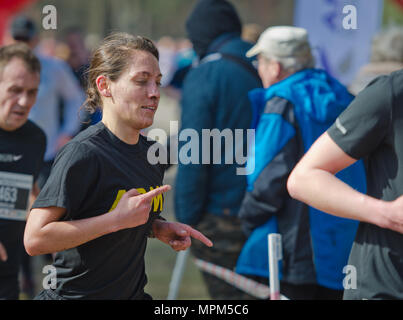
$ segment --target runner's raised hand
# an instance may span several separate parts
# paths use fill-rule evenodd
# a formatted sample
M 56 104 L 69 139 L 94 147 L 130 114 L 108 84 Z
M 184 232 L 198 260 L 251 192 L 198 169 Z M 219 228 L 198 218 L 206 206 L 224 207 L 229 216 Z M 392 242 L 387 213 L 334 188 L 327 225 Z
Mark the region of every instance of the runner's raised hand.
M 116 223 L 119 229 L 130 228 L 145 224 L 148 220 L 151 209 L 152 201 L 153 198 L 171 189 L 170 185 L 164 185 L 141 195 L 136 189 L 132 189 L 125 193 L 120 200 L 113 212 L 116 216 Z

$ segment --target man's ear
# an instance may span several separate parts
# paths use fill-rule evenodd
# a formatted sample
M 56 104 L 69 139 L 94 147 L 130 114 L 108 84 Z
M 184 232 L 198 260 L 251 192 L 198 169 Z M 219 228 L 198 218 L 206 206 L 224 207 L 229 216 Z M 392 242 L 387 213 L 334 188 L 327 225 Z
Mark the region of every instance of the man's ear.
M 272 63 L 270 69 L 272 73 L 274 79 L 280 79 L 283 69 L 281 63 L 280 63 L 276 61 L 272 61 Z
M 101 75 L 97 77 L 96 82 L 97 88 L 101 96 L 106 97 L 111 97 L 110 87 L 109 86 L 109 82 L 106 76 L 102 75 Z

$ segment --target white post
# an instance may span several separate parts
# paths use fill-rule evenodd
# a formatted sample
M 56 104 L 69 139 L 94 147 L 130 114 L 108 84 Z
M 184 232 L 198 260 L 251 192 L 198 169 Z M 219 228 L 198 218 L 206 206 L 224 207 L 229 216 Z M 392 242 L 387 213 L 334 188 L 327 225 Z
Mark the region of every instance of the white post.
M 270 283 L 270 300 L 280 300 L 280 294 L 279 273 L 278 268 L 279 262 L 282 258 L 281 241 L 281 234 L 268 234 L 268 247 L 269 267 L 269 271 L 270 275 L 269 279 Z
M 182 278 L 186 263 L 188 254 L 189 253 L 189 249 L 188 249 L 184 251 L 180 251 L 177 255 L 176 262 L 174 268 L 173 273 L 169 287 L 169 290 L 167 300 L 174 300 L 177 298 L 178 292 Z

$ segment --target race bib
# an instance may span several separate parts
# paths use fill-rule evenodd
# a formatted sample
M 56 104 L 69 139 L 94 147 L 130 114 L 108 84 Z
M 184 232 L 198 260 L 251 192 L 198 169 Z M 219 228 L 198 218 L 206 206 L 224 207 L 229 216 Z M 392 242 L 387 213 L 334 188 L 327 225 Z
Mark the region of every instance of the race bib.
M 0 218 L 24 221 L 26 220 L 29 203 L 29 198 L 33 183 L 33 175 L 4 172 L 0 171 Z

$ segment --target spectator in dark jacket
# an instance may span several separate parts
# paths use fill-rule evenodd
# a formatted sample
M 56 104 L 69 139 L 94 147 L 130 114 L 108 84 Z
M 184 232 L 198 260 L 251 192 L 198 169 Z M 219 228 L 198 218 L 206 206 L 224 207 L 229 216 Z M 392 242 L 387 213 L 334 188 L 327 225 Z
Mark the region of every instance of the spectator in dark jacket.
M 222 133 L 224 129 L 235 137 L 235 129 L 242 129 L 244 134 L 240 142 L 233 138 L 237 145 L 222 139 L 209 145 L 210 163 L 203 162 L 186 164 L 179 162 L 176 184 L 175 203 L 177 220 L 197 226 L 211 238 L 215 245 L 207 250 L 195 244 L 193 254 L 199 258 L 231 269 L 235 267 L 236 261 L 245 240 L 238 217 L 238 212 L 246 187 L 246 175 L 237 174 L 237 169 L 245 165 L 238 163 L 227 164 L 224 154 L 230 143 L 235 150 L 243 149 L 245 155 L 247 146 L 246 131 L 251 125 L 252 111 L 247 95 L 248 90 L 262 86 L 250 59 L 245 58 L 245 54 L 252 46 L 240 38 L 242 27 L 239 17 L 232 5 L 225 0 L 201 0 L 196 6 L 187 21 L 186 26 L 189 38 L 200 61 L 199 66 L 191 68 L 184 81 L 181 105 L 182 109 L 181 129 L 194 129 L 201 138 L 203 129 L 217 129 Z M 240 291 L 215 277 L 202 273 L 212 299 L 244 299 L 250 297 Z M 213 151 L 219 149 L 220 163 L 212 163 Z M 207 154 L 202 155 L 202 144 L 199 140 L 199 160 Z M 179 141 L 179 151 L 183 146 L 187 141 Z M 230 154 L 234 160 L 234 151 Z

